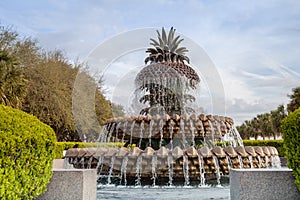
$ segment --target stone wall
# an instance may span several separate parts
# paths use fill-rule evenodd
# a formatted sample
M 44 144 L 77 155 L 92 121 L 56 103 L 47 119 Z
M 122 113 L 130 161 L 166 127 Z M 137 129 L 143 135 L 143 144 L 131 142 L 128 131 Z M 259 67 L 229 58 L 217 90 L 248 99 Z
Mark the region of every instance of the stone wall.
M 96 169 L 53 169 L 53 175 L 50 182 L 47 187 L 47 191 L 36 199 L 40 200 L 96 200 L 97 178 Z
M 231 200 L 239 200 L 241 199 L 245 200 L 249 199 L 253 200 L 260 199 L 264 199 L 273 200 L 271 199 L 289 200 L 300 199 L 300 193 L 297 188 L 294 182 L 295 180 L 292 174 L 292 170 L 287 168 L 280 168 L 276 169 L 230 169 L 230 192 Z

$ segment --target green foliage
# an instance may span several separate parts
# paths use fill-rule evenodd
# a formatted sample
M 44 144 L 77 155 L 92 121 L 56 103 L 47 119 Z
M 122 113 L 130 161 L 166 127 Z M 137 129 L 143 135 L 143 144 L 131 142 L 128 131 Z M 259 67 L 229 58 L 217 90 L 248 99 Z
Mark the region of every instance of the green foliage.
M 119 104 L 112 103 L 112 107 L 113 117 L 123 117 L 125 116 L 125 112 L 123 106 Z
M 56 159 L 60 159 L 63 158 L 63 151 L 72 148 L 82 148 L 97 147 L 101 146 L 116 147 L 122 147 L 122 143 L 121 142 L 117 142 L 113 143 L 114 142 L 106 143 L 97 143 L 91 142 L 93 143 L 77 142 L 56 142 L 55 147 L 55 157 Z
M 106 99 L 101 90 L 101 83 L 93 77 L 87 69 L 86 64 L 81 63 L 71 64 L 61 51 L 57 50 L 53 52 L 46 52 L 39 47 L 37 42 L 29 38 L 20 38 L 18 34 L 9 28 L 4 27 L 0 25 L 0 103 L 22 110 L 35 116 L 40 120 L 48 125 L 55 131 L 58 141 L 94 141 L 99 134 L 101 127 L 105 122 L 105 119 L 112 117 L 112 109 L 111 102 Z M 82 115 L 80 123 L 74 120 L 73 116 L 72 97 L 78 93 L 74 88 L 74 82 L 80 73 L 89 89 L 83 91 L 92 91 L 92 98 L 86 97 L 84 93 L 79 95 L 80 103 L 80 111 L 78 115 Z M 88 102 L 92 99 L 92 103 Z
M 292 91 L 293 93 L 290 95 L 287 96 L 290 98 L 290 103 L 287 104 L 287 109 L 289 113 L 294 111 L 300 107 L 300 87 L 295 87 L 297 88 L 293 88 Z
M 269 111 L 271 112 L 269 113 L 259 114 L 254 118 L 251 120 L 246 120 L 241 126 L 237 126 L 237 128 L 240 134 L 243 139 L 250 139 L 250 137 L 254 137 L 256 140 L 260 135 L 264 139 L 267 137 L 273 137 L 275 140 L 279 135 L 283 134 L 282 133 L 280 126 L 280 121 L 286 117 L 285 111 L 283 105 L 279 105 L 276 110 Z
M 56 133 L 58 141 L 72 140 L 76 141 L 80 140 L 78 135 L 76 132 L 72 116 L 72 92 L 73 82 L 77 74 L 78 70 L 65 63 L 63 56 L 59 52 L 55 52 L 40 57 L 40 62 L 36 63 L 34 67 L 26 67 L 25 73 L 29 80 L 29 89 L 28 94 L 25 99 L 25 102 L 23 107 L 23 111 L 30 113 L 39 118 L 43 122 L 51 126 Z
M 0 103 L 16 108 L 21 109 L 24 98 L 26 96 L 27 86 L 27 80 L 23 74 L 23 70 L 19 63 L 14 51 L 11 47 L 13 43 L 17 36 L 17 34 L 6 29 L 0 26 Z
M 293 170 L 293 172 L 292 172 L 295 177 L 295 182 L 298 187 L 298 188 L 300 192 L 300 108 L 298 108 L 298 109 L 288 115 L 282 122 L 281 128 L 282 128 L 284 135 L 284 143 L 285 155 L 288 161 L 287 166 Z
M 54 158 L 54 147 L 56 139 L 55 134 L 51 128 L 41 122 L 35 117 L 15 109 L 1 105 L 0 106 L 0 199 L 32 199 L 43 193 L 52 176 L 52 162 Z
M 73 86 L 72 111 L 76 128 L 81 135 L 83 141 L 88 142 L 92 142 L 96 141 L 99 135 L 101 129 L 101 125 L 104 125 L 106 120 L 107 119 L 112 117 L 112 112 L 111 105 L 110 101 L 106 100 L 104 96 L 101 92 L 101 87 L 97 84 L 95 79 L 89 75 L 85 69 L 80 69 L 76 77 L 76 81 Z

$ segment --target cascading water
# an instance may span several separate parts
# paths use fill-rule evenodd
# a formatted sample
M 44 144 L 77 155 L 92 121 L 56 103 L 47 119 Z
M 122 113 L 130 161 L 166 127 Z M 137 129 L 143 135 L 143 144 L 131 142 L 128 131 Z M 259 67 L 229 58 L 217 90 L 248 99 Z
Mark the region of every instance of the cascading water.
M 98 157 L 98 161 L 96 167 L 97 170 L 99 169 L 99 174 L 101 174 L 103 165 L 102 164 L 103 163 L 103 156 L 100 157 Z M 99 169 L 100 168 L 100 169 Z
M 265 162 L 268 163 L 269 163 L 269 158 L 266 154 L 265 158 Z
M 232 168 L 233 166 L 232 162 L 229 156 L 227 155 L 226 154 L 226 158 L 228 162 L 228 169 Z
M 192 146 L 195 146 L 195 129 L 193 123 L 192 119 L 191 121 L 190 119 L 190 128 L 192 136 L 191 141 L 192 139 Z
M 80 160 L 81 168 L 84 169 L 86 167 L 84 166 L 85 162 L 84 163 L 85 160 L 83 156 Z
M 252 156 L 248 156 L 250 163 L 251 168 L 254 168 L 253 161 L 253 157 Z
M 243 169 L 243 160 L 241 156 L 239 155 L 238 154 L 238 159 L 240 163 L 240 169 Z
M 117 123 L 116 128 L 116 138 L 115 136 L 113 142 L 118 142 L 119 134 L 119 130 L 122 124 L 123 123 L 118 122 L 120 123 Z
M 171 151 L 168 155 L 167 161 L 168 163 L 168 168 L 169 178 L 168 185 L 171 186 L 173 185 L 173 157 L 171 153 Z
M 184 181 L 184 185 L 187 186 L 189 185 L 189 171 L 188 158 L 185 154 L 183 157 L 183 165 Z
M 182 136 L 182 142 L 183 148 L 185 148 L 187 143 L 186 137 L 185 134 L 185 125 L 184 120 L 180 120 L 180 132 Z
M 107 184 L 119 184 L 128 185 L 128 176 L 131 184 L 133 179 L 136 186 L 141 186 L 145 183 L 141 181 L 149 179 L 149 184 L 153 186 L 157 186 L 157 180 L 160 184 L 172 186 L 179 181 L 187 186 L 196 184 L 202 186 L 206 186 L 206 181 L 215 180 L 219 186 L 220 182 L 221 170 L 223 175 L 228 174 L 230 168 L 252 168 L 257 167 L 261 168 L 269 166 L 274 167 L 279 167 L 280 165 L 278 154 L 273 155 L 271 158 L 267 159 L 264 156 L 262 160 L 259 155 L 253 156 L 247 154 L 244 148 L 234 148 L 230 146 L 227 148 L 215 148 L 211 150 L 206 146 L 200 148 L 199 151 L 192 146 L 186 149 L 176 146 L 172 151 L 164 147 L 155 151 L 155 150 L 149 147 L 143 151 L 136 147 L 129 151 L 124 147 L 118 150 L 112 147 L 101 147 L 98 151 L 93 153 L 93 149 L 80 149 L 80 151 L 73 149 L 68 150 L 66 154 L 66 160 L 78 168 L 94 168 L 98 169 L 98 173 L 102 179 Z M 79 162 L 77 155 L 81 155 Z M 130 158 L 126 155 L 130 152 Z M 104 154 L 99 156 L 99 153 Z M 115 181 L 118 177 L 118 182 Z
M 156 172 L 157 164 L 157 158 L 155 154 L 152 158 L 151 167 L 152 178 L 151 178 L 153 182 L 152 185 L 153 186 L 157 185 L 156 184 L 156 180 L 157 176 Z
M 277 154 L 276 156 L 273 156 L 272 159 L 272 166 L 278 168 L 282 167 L 281 166 L 281 163 L 280 158 Z
M 132 138 L 135 125 L 135 121 L 133 121 L 131 125 L 130 132 L 130 147 L 132 144 Z
M 141 186 L 141 181 L 142 165 L 142 156 L 140 156 L 137 158 L 136 167 L 136 177 L 135 186 Z
M 170 122 L 170 149 L 172 152 L 173 148 L 173 138 L 174 126 L 174 122 L 172 119 Z
M 202 156 L 198 155 L 199 164 L 200 178 L 200 186 L 205 186 L 205 172 L 204 165 L 204 161 Z
M 144 121 L 142 121 L 140 125 L 140 135 L 139 146 L 137 147 L 141 148 L 143 136 L 144 128 Z
M 259 163 L 259 168 L 262 168 L 263 167 L 263 163 L 261 157 L 262 156 L 257 156 Z
M 243 146 L 243 142 L 242 138 L 241 138 L 239 133 L 235 126 L 233 126 L 232 130 L 234 138 L 238 143 L 239 146 Z
M 161 148 L 162 147 L 163 137 L 163 120 L 162 118 L 159 122 L 159 127 L 160 139 L 160 143 L 159 147 Z
M 152 143 L 151 137 L 152 139 L 152 134 L 153 128 L 154 120 L 151 120 L 149 126 L 149 138 L 148 136 L 149 140 L 149 145 L 151 148 L 151 141 Z
M 128 159 L 128 157 L 127 156 L 123 158 L 121 168 L 120 184 L 121 186 L 122 184 L 122 179 L 124 179 L 124 183 L 125 187 L 127 185 L 126 172 L 127 165 Z
M 88 167 L 86 168 L 91 169 L 92 161 L 93 161 L 93 157 L 91 156 L 88 161 Z
M 108 176 L 107 180 L 107 184 L 110 185 L 111 183 L 111 178 L 113 170 L 115 158 L 115 156 L 111 157 L 111 162 Z
M 108 135 L 106 139 L 106 141 L 108 144 L 111 140 L 112 135 L 113 131 L 114 129 L 115 131 L 115 124 L 112 124 L 112 127 L 111 127 Z
M 220 171 L 219 162 L 217 157 L 215 156 L 213 156 L 214 162 L 215 170 L 217 181 L 217 185 L 220 185 L 220 177 L 221 179 Z
M 208 120 L 209 125 L 211 134 L 209 139 L 211 139 L 209 140 L 213 143 L 215 143 L 215 133 L 214 128 L 210 120 Z
M 124 142 L 125 134 L 127 130 L 127 128 L 128 122 L 126 121 L 123 125 L 123 132 L 121 141 L 122 145 L 123 146 L 124 146 Z

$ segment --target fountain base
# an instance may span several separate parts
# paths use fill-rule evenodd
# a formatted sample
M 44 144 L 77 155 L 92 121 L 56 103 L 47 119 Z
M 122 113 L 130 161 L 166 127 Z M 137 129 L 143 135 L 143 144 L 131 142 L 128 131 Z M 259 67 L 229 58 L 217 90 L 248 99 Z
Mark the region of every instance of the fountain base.
M 177 146 L 172 150 L 162 147 L 156 151 L 149 146 L 144 151 L 136 147 L 132 149 L 123 147 L 119 149 L 117 148 L 107 147 L 74 149 L 69 149 L 66 153 L 65 160 L 76 168 L 96 168 L 98 173 L 101 183 L 110 184 L 117 182 L 121 185 L 174 185 L 178 184 L 183 185 L 205 185 L 207 181 L 214 180 L 218 185 L 222 176 L 229 175 L 229 169 L 239 169 L 264 168 L 272 166 L 280 166 L 280 161 L 276 148 L 272 147 L 247 147 L 239 146 L 234 148 L 230 146 L 222 148 L 218 146 L 210 149 L 206 146 L 200 148 L 190 147 L 183 149 Z
M 287 168 L 280 168 L 278 169 L 271 168 L 267 169 L 253 169 L 249 170 L 239 169 L 232 169 L 230 172 L 230 195 L 232 200 L 245 199 L 288 199 L 286 200 L 295 199 L 300 199 L 300 193 L 297 188 L 294 182 L 295 180 L 292 174 L 292 170 Z
M 88 169 L 53 169 L 53 175 L 50 182 L 47 187 L 47 191 L 38 197 L 37 200 L 59 199 L 86 200 L 96 200 L 96 182 L 97 178 L 96 174 L 96 170 Z

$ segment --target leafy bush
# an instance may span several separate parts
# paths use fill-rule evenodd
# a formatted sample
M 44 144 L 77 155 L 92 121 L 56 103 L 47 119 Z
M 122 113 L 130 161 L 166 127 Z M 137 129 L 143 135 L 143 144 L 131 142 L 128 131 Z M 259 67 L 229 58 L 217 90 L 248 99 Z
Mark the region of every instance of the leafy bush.
M 298 109 L 288 115 L 282 122 L 281 128 L 282 128 L 284 135 L 284 143 L 285 155 L 288 161 L 287 166 L 293 170 L 293 172 L 292 172 L 295 177 L 295 182 L 300 192 L 300 108 L 298 108 Z
M 114 142 L 106 143 L 93 143 L 75 142 L 56 142 L 55 147 L 55 158 L 57 159 L 59 159 L 63 158 L 63 151 L 72 148 L 80 148 L 97 147 L 102 145 L 106 145 L 110 147 L 116 146 L 121 148 L 122 144 L 121 142 L 117 142 L 113 143 Z
M 15 109 L 1 105 L 0 106 L 0 199 L 32 199 L 40 195 L 46 190 L 46 186 L 50 181 L 52 174 L 52 163 L 54 156 L 54 146 L 56 139 L 54 131 L 48 126 L 39 121 L 36 117 Z

